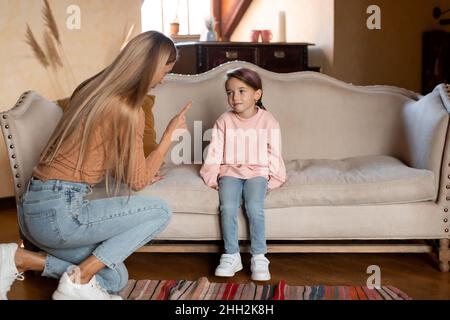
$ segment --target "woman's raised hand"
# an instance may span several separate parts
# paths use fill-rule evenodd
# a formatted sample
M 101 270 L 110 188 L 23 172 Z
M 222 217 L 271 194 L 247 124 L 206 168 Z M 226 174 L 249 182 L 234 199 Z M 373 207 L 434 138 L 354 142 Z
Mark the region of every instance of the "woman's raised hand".
M 167 127 L 165 131 L 165 133 L 169 134 L 170 138 L 175 131 L 175 130 L 180 129 L 187 129 L 186 118 L 186 114 L 192 106 L 192 101 L 189 101 L 180 111 L 179 113 L 172 118 Z

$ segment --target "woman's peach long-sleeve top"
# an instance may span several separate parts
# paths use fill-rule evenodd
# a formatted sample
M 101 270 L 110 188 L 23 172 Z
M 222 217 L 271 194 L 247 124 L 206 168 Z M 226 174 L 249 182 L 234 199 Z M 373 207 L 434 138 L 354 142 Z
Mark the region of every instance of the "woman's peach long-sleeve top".
M 106 172 L 106 158 L 105 141 L 107 129 L 106 125 L 110 120 L 106 114 L 95 128 L 87 147 L 86 154 L 86 160 L 81 170 L 76 170 L 76 166 L 78 158 L 80 152 L 82 127 L 71 137 L 64 142 L 54 160 L 50 165 L 40 162 L 36 166 L 33 171 L 33 176 L 43 181 L 54 179 L 76 182 L 82 182 L 93 186 L 104 179 Z M 137 191 L 142 189 L 150 183 L 163 160 L 164 156 L 154 149 L 146 158 L 144 151 L 144 145 L 145 113 L 142 107 L 139 112 L 139 121 L 136 132 L 135 141 L 136 150 L 135 155 L 135 169 L 132 176 L 129 180 L 130 185 L 133 190 Z

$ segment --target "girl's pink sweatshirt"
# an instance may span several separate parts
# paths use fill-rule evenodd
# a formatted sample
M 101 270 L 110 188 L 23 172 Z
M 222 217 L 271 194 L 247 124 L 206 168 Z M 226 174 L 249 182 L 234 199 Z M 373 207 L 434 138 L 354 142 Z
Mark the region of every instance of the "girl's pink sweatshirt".
M 208 186 L 213 187 L 218 185 L 218 178 L 225 176 L 230 176 L 243 179 L 248 179 L 261 176 L 268 179 L 268 189 L 273 189 L 282 185 L 286 179 L 286 171 L 281 152 L 281 133 L 279 124 L 272 114 L 265 110 L 258 108 L 257 114 L 247 119 L 241 117 L 232 111 L 229 111 L 220 116 L 213 126 L 211 141 L 204 164 L 201 169 L 200 173 L 203 179 Z

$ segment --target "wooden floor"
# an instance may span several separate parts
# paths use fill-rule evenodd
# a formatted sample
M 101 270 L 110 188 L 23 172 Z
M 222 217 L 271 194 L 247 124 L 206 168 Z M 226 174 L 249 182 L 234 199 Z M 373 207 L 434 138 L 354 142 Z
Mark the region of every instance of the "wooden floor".
M 441 273 L 438 269 L 434 255 L 429 254 L 293 254 L 269 254 L 272 279 L 268 282 L 273 284 L 283 279 L 292 285 L 365 285 L 369 274 L 365 273 L 369 265 L 378 265 L 381 270 L 381 285 L 394 285 L 402 290 L 414 299 L 450 299 L 450 273 Z M 135 253 L 124 262 L 129 270 L 130 278 L 137 279 L 183 279 L 194 280 L 205 276 L 212 282 L 225 282 L 230 281 L 242 283 L 247 283 L 251 281 L 249 267 L 250 254 L 243 254 L 244 269 L 231 279 L 220 278 L 213 276 L 220 254 L 216 253 L 212 254 L 208 253 L 188 254 Z M 49 299 L 57 284 L 57 280 L 45 278 L 34 272 L 27 272 L 25 282 L 16 281 L 8 295 L 9 299 Z M 15 205 L 13 201 L 0 200 L 0 243 L 9 242 L 19 242 Z

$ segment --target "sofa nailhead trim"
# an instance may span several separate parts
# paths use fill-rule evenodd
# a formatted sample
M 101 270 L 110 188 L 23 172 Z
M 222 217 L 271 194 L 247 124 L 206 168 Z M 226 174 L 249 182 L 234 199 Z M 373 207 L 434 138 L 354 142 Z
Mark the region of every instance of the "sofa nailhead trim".
M 448 233 L 449 231 L 448 227 L 447 229 L 446 227 L 445 232 Z
M 21 184 L 17 184 L 17 187 L 20 189 L 22 187 Z
M 3 119 L 7 119 L 7 115 L 3 115 L 3 117 L 2 115 Z
M 445 217 L 443 221 L 445 222 L 443 223 L 445 223 L 449 222 L 448 221 L 447 217 L 446 219 Z
M 8 129 L 9 129 L 9 125 L 5 125 L 5 128 Z
M 12 139 L 12 135 L 8 135 L 8 139 Z
M 447 185 L 446 188 L 449 189 L 450 189 L 450 185 Z
M 14 145 L 10 145 L 10 148 L 13 149 L 14 149 Z
M 17 164 L 13 166 L 15 167 L 13 168 L 18 169 L 19 166 Z
M 20 174 L 16 174 L 16 178 L 20 178 Z
M 446 198 L 447 201 L 450 201 L 450 197 L 448 195 Z
M 16 157 L 16 155 L 14 154 L 11 156 L 14 160 Z
M 448 212 L 448 208 L 446 208 L 445 207 L 444 212 Z

